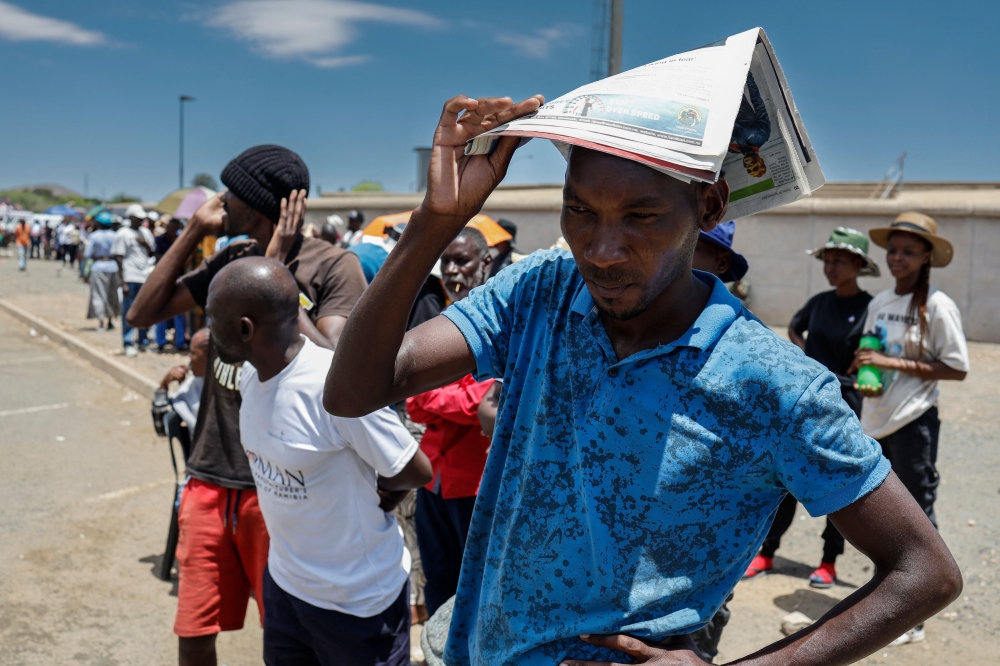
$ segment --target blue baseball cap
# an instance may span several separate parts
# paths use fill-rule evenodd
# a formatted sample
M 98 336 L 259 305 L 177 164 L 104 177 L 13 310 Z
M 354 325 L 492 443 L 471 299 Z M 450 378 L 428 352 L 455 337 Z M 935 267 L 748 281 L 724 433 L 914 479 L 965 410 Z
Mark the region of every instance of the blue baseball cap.
M 101 226 L 112 226 L 113 220 L 111 214 L 106 211 L 102 211 L 95 216 L 95 221 Z
M 718 277 L 724 282 L 734 282 L 742 279 L 747 272 L 749 267 L 746 258 L 731 248 L 736 226 L 734 221 L 728 221 L 719 224 L 710 232 L 700 232 L 700 238 L 730 252 L 732 256 L 729 269 Z

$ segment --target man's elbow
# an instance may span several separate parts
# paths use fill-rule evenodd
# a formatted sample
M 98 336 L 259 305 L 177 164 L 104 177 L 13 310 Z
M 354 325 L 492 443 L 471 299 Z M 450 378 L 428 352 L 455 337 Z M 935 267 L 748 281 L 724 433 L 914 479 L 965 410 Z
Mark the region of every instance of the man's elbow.
M 360 418 L 374 411 L 378 408 L 367 408 L 358 397 L 354 395 L 349 391 L 344 391 L 327 386 L 324 391 L 323 402 L 324 409 L 329 413 L 335 416 L 343 418 Z
M 942 608 L 950 604 L 960 597 L 964 587 L 964 583 L 960 568 L 953 558 L 949 555 L 945 566 L 941 568 L 938 578 L 936 587 L 938 596 L 941 601 Z

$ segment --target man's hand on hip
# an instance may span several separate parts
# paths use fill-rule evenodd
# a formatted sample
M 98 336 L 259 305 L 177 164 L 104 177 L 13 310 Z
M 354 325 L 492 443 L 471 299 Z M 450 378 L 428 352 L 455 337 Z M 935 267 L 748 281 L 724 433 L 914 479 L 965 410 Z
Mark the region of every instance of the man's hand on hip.
M 695 665 L 709 663 L 702 658 L 696 646 L 688 635 L 670 638 L 658 644 L 651 645 L 639 639 L 622 634 L 581 636 L 582 641 L 621 652 L 634 658 L 634 663 L 655 664 L 663 666 L 674 666 Z M 567 658 L 561 662 L 560 666 L 620 666 L 614 662 L 599 662 L 578 660 Z

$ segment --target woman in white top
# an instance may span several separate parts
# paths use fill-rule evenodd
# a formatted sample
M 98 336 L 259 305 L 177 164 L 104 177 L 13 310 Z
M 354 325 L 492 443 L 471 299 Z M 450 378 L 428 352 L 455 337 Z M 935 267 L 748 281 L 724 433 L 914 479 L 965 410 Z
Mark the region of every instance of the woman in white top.
M 880 337 L 882 351 L 859 349 L 851 369 L 852 374 L 862 365 L 873 365 L 881 369 L 882 385 L 880 389 L 858 388 L 864 394 L 861 421 L 865 433 L 878 440 L 894 471 L 936 527 L 934 506 L 939 480 L 936 463 L 940 425 L 937 408 L 939 380 L 963 380 L 969 368 L 968 353 L 959 310 L 953 300 L 930 284 L 930 267 L 945 267 L 951 262 L 953 251 L 950 242 L 938 235 L 936 222 L 928 216 L 917 212 L 906 212 L 899 215 L 890 227 L 872 229 L 869 234 L 875 244 L 887 249 L 887 264 L 896 282 L 895 287 L 877 294 L 868 305 L 864 332 Z M 894 645 L 923 640 L 922 625 L 899 637 Z

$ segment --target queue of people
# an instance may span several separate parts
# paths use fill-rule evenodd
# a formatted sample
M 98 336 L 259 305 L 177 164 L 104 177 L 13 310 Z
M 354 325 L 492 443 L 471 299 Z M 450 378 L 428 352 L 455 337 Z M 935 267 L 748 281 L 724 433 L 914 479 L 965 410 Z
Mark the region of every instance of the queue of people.
M 310 173 L 298 154 L 276 145 L 255 146 L 232 159 L 221 175 L 226 188 L 163 242 L 146 235 L 137 219 L 125 239 L 100 215 L 90 240 L 93 317 L 114 317 L 107 295 L 124 282 L 129 298 L 122 314 L 129 331 L 156 326 L 200 306 L 212 324 L 198 332 L 202 378 L 190 415 L 193 435 L 179 517 L 177 633 L 180 664 L 214 664 L 217 633 L 241 629 L 251 595 L 263 619 L 265 664 L 405 665 L 411 660 L 410 625 L 431 615 L 451 625 L 444 663 L 586 664 L 675 654 L 693 664 L 715 656 L 735 583 L 767 573 L 798 503 L 828 520 L 821 563 L 810 579 L 817 588 L 833 585 L 846 538 L 865 550 L 880 572 L 849 607 L 772 649 L 790 662 L 807 641 L 815 664 L 858 658 L 887 643 L 923 640 L 922 622 L 959 593 L 962 578 L 936 530 L 937 380 L 963 378 L 969 361 L 956 304 L 930 285 L 930 268 L 948 265 L 952 249 L 928 216 L 909 212 L 869 237 L 886 250 L 896 286 L 871 298 L 857 279 L 879 274 L 865 234 L 841 227 L 815 251 L 833 290 L 811 298 L 793 318 L 788 334 L 801 351 L 774 336 L 724 285 L 744 279 L 749 262 L 732 247 L 736 224 L 725 220 L 726 184 L 692 187 L 626 159 L 578 148 L 569 158 L 563 228 L 568 249 L 516 255 L 513 224 L 494 246 L 470 221 L 504 170 L 462 170 L 471 186 L 450 191 L 435 170 L 510 159 L 515 146 L 506 139 L 490 157 L 447 152 L 456 164 L 431 166 L 426 200 L 367 272 L 358 253 L 363 216 L 313 236 L 302 233 Z M 458 112 L 486 105 L 480 116 L 529 113 L 540 103 L 455 98 L 446 109 L 435 141 L 455 135 Z M 209 234 L 234 240 L 191 272 L 187 260 Z M 856 386 L 860 366 L 881 368 L 881 386 Z M 858 339 L 872 332 L 882 348 L 858 350 Z M 124 265 L 148 261 L 142 281 Z M 188 379 L 186 367 L 163 380 Z

